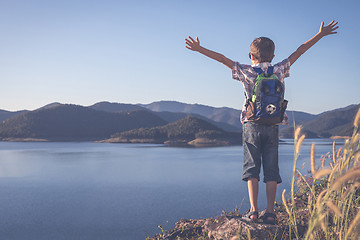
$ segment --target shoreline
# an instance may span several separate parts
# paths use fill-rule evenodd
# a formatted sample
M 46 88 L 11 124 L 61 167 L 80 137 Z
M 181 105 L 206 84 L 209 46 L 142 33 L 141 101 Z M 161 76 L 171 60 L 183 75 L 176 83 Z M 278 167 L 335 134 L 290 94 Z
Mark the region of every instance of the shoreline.
M 0 138 L 0 142 L 89 142 L 98 143 L 131 144 L 154 144 L 170 146 L 184 146 L 188 147 L 217 146 L 238 146 L 242 145 L 239 141 L 235 142 L 230 140 L 221 138 L 221 139 L 198 138 L 191 140 L 184 140 L 180 139 L 174 140 L 168 140 L 144 139 L 127 139 L 111 138 L 98 140 L 94 139 L 56 139 L 34 138 Z M 351 137 L 345 136 L 333 136 L 328 138 L 309 138 L 307 139 L 340 140 L 344 140 L 351 139 Z M 286 143 L 287 138 L 280 138 L 278 143 Z

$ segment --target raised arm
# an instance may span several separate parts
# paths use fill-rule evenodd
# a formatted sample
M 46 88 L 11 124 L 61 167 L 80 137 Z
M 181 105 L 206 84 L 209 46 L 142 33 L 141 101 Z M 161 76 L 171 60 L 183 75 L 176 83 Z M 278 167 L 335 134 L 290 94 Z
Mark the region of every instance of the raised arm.
M 188 45 L 185 47 L 193 51 L 196 51 L 206 56 L 222 63 L 231 69 L 233 68 L 233 61 L 230 59 L 221 54 L 207 49 L 201 46 L 200 47 L 200 42 L 198 37 L 196 37 L 196 40 L 189 36 L 188 39 L 185 39 L 185 43 Z
M 303 54 L 316 43 L 323 37 L 332 34 L 336 34 L 335 30 L 339 27 L 337 26 L 338 22 L 333 21 L 326 26 L 324 26 L 324 22 L 321 23 L 320 29 L 318 33 L 313 37 L 309 40 L 303 44 L 293 53 L 289 56 L 290 65 L 291 65 Z

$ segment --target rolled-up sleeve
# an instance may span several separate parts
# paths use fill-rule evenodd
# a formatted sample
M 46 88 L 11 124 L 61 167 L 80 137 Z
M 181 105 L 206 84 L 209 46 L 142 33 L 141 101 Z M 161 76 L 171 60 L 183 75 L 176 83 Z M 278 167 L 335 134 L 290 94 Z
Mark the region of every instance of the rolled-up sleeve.
M 278 63 L 274 65 L 274 72 L 280 74 L 281 78 L 282 79 L 286 78 L 290 76 L 290 62 L 288 58 L 284 60 L 283 61 Z

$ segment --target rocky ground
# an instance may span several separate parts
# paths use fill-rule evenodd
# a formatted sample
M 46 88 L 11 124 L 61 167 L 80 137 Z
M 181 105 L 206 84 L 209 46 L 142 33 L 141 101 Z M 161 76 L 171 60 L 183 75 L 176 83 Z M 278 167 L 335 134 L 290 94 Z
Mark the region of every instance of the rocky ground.
M 158 240 L 162 239 L 171 240 L 190 239 L 188 240 L 199 239 L 213 239 L 218 240 L 222 239 L 226 240 L 255 239 L 259 240 L 272 239 L 272 240 L 279 239 L 292 239 L 289 235 L 288 215 L 284 210 L 282 206 L 279 206 L 276 210 L 277 218 L 277 222 L 275 225 L 271 225 L 262 223 L 261 217 L 265 212 L 260 212 L 260 219 L 257 223 L 244 220 L 240 214 L 236 212 L 226 213 L 216 217 L 212 218 L 196 220 L 192 219 L 183 219 L 177 222 L 174 228 L 169 231 L 160 233 L 152 238 L 148 238 L 151 240 Z M 303 208 L 297 211 L 299 233 L 302 235 L 305 233 L 306 229 L 308 214 L 307 208 Z

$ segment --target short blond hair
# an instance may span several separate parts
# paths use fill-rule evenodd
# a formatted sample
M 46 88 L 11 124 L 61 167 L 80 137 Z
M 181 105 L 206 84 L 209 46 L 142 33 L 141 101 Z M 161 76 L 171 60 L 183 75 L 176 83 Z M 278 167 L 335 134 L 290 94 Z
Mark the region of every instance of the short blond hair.
M 250 48 L 250 53 L 260 62 L 271 62 L 273 58 L 275 49 L 275 45 L 273 41 L 270 39 L 266 37 L 260 37 L 258 38 L 257 38 L 251 43 Z

